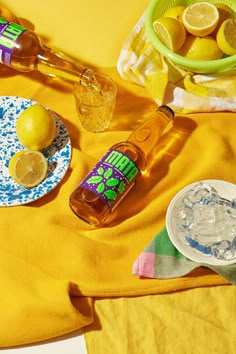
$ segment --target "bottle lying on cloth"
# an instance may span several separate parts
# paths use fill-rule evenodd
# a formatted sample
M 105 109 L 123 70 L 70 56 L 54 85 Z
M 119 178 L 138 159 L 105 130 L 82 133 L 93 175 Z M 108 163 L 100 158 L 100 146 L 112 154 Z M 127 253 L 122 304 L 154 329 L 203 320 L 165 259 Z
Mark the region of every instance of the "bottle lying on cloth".
M 23 72 L 29 72 L 35 70 L 37 70 L 44 74 L 55 77 L 74 82 L 79 82 L 84 85 L 91 87 L 99 91 L 99 85 L 96 80 L 93 70 L 86 67 L 80 63 L 68 57 L 64 54 L 46 46 L 38 35 L 34 32 L 21 26 L 17 23 L 8 22 L 5 18 L 0 17 L 0 63 L 4 64 L 16 70 Z
M 159 107 L 155 113 L 145 122 L 134 131 L 125 142 L 121 142 L 112 146 L 108 151 L 89 173 L 71 195 L 69 203 L 72 210 L 79 218 L 92 225 L 97 226 L 101 226 L 112 213 L 135 184 L 137 177 L 141 175 L 145 169 L 146 165 L 146 159 L 148 155 L 155 146 L 159 138 L 170 121 L 174 120 L 174 112 L 167 106 L 164 105 Z

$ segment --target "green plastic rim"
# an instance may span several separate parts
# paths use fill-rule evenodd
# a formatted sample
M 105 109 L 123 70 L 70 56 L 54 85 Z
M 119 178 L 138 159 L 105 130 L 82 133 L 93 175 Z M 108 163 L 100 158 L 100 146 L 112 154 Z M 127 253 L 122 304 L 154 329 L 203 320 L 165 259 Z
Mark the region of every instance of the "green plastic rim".
M 175 53 L 162 44 L 162 43 L 158 38 L 153 28 L 153 23 L 155 19 L 162 16 L 167 9 L 176 6 L 187 6 L 191 4 L 200 1 L 198 0 L 169 0 L 171 1 L 163 0 L 151 0 L 147 8 L 145 18 L 145 28 L 150 41 L 154 47 L 161 54 L 180 67 L 186 70 L 197 73 L 203 73 L 203 74 L 220 72 L 229 70 L 236 66 L 236 55 L 231 56 L 220 59 L 214 60 L 196 60 L 185 58 Z M 208 2 L 213 3 L 223 3 L 232 8 L 236 12 L 236 0 L 208 0 Z

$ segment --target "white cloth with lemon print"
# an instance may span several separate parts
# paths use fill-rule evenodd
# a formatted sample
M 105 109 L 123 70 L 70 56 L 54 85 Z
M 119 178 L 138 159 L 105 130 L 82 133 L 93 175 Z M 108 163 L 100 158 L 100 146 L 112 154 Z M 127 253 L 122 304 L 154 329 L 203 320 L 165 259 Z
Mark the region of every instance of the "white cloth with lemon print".
M 130 33 L 124 44 L 117 62 L 117 69 L 122 78 L 128 81 L 145 87 L 157 104 L 160 105 L 165 104 L 170 106 L 176 112 L 188 113 L 199 112 L 228 111 L 236 112 L 236 67 L 227 72 L 207 75 L 195 74 L 181 69 L 159 53 L 153 46 L 150 41 L 145 30 L 145 12 L 144 14 Z

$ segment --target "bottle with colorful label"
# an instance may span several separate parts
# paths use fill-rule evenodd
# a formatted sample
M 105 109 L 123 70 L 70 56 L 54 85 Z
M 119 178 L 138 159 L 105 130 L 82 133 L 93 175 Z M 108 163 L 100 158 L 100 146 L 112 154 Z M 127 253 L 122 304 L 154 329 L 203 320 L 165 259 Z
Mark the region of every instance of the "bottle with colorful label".
M 95 226 L 102 226 L 134 185 L 138 177 L 141 176 L 146 166 L 146 159 L 148 155 L 155 146 L 159 138 L 168 124 L 174 117 L 174 113 L 170 107 L 164 105 L 159 107 L 157 111 L 145 122 L 134 131 L 129 137 L 127 141 L 116 144 L 110 148 L 107 152 L 88 174 L 83 180 L 70 197 L 70 206 L 74 213 L 83 220 L 88 223 Z
M 0 17 L 0 63 L 4 64 L 11 67 L 16 70 L 23 72 L 29 72 L 35 70 L 37 70 L 44 74 L 54 77 L 58 77 L 68 81 L 76 82 L 80 81 L 84 85 L 94 88 L 96 91 L 100 91 L 100 89 L 93 71 L 62 53 L 48 47 L 44 44 L 39 36 L 34 32 L 23 27 L 18 24 L 9 22 L 5 19 Z

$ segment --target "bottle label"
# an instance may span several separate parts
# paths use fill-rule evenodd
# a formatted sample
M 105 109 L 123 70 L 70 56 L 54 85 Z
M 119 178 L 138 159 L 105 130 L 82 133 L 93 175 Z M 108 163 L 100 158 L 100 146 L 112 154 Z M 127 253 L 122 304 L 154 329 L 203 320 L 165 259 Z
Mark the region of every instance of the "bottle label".
M 0 63 L 2 63 L 9 66 L 11 65 L 11 57 L 17 41 L 19 37 L 26 29 L 18 24 L 10 23 L 4 19 L 0 17 Z
M 98 195 L 101 199 L 109 205 L 124 194 L 130 189 L 131 184 L 133 184 L 135 178 L 140 172 L 138 167 L 133 160 L 123 153 L 117 150 L 110 149 L 103 157 L 95 166 L 85 178 L 81 183 L 80 186 L 93 192 Z

